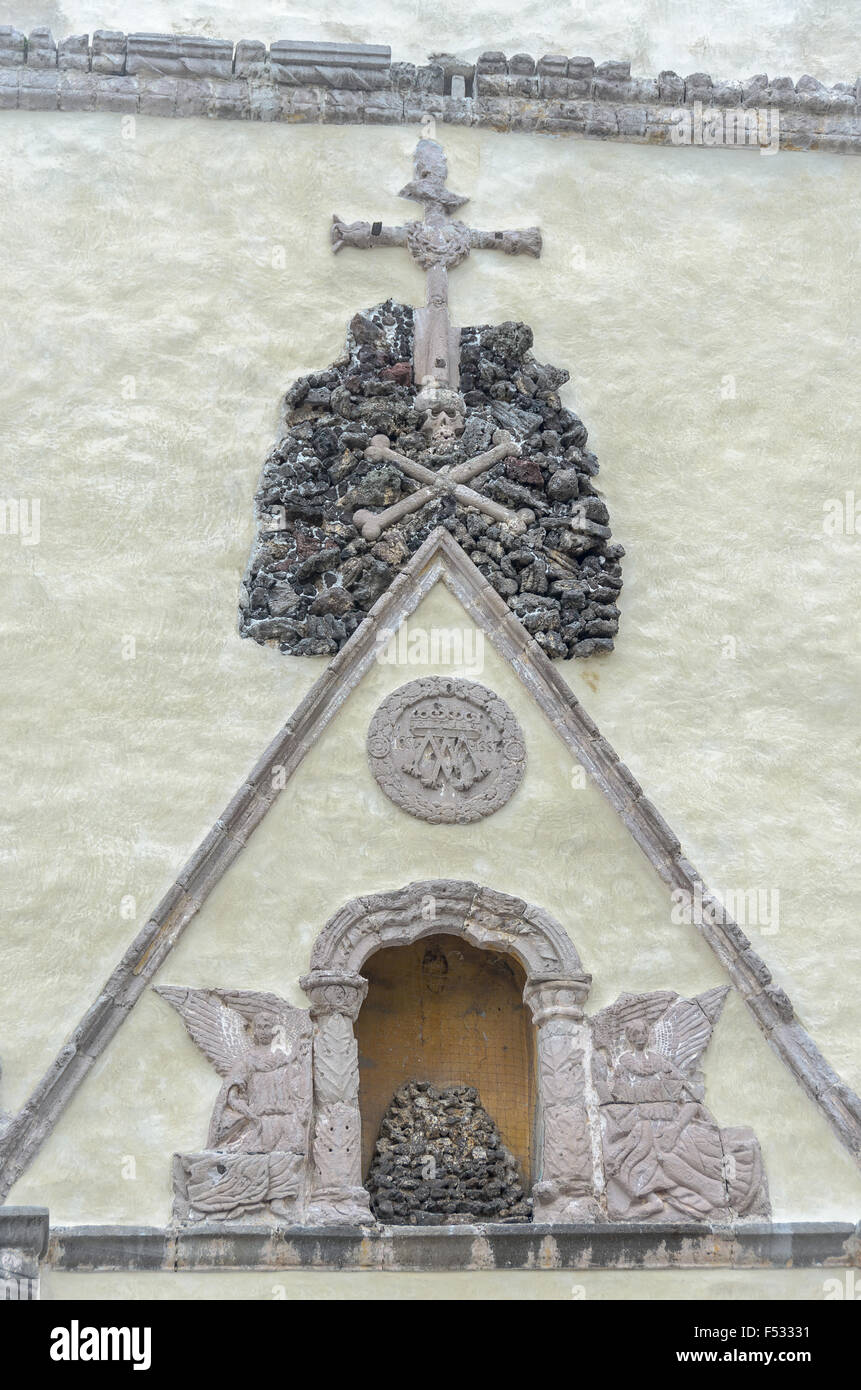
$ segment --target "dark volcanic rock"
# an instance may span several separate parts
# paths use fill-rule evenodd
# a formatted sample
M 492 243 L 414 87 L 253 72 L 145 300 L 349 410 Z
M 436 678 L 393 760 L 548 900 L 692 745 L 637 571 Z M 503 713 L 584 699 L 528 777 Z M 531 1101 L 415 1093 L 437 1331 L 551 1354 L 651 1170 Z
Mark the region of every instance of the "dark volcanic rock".
M 550 657 L 586 656 L 611 649 L 618 626 L 622 547 L 611 540 L 607 508 L 596 487 L 597 459 L 587 450 L 587 428 L 557 395 L 569 374 L 533 359 L 531 328 L 521 322 L 466 328 L 461 333 L 461 391 L 466 402 L 464 430 L 446 454 L 430 453 L 411 377 L 413 310 L 390 300 L 352 318 L 344 354 L 329 368 L 295 381 L 284 398 L 284 434 L 265 463 L 256 496 L 258 531 L 240 593 L 240 634 L 299 655 L 334 655 L 425 539 L 437 526 L 445 526 Z M 521 454 L 498 462 L 472 484 L 478 491 L 513 510 L 530 512 L 535 520 L 522 535 L 447 496 L 437 496 L 369 542 L 352 522 L 356 509 L 383 510 L 415 492 L 421 486 L 392 463 L 368 461 L 363 454 L 375 433 L 386 433 L 395 449 L 432 469 L 458 464 L 490 448 L 499 428 L 510 431 Z
M 383 1223 L 420 1225 L 531 1219 L 531 1202 L 524 1197 L 516 1162 L 502 1144 L 496 1126 L 482 1106 L 474 1086 L 452 1086 L 439 1089 L 426 1082 L 411 1081 L 399 1087 L 384 1117 L 367 1181 L 373 1214 Z

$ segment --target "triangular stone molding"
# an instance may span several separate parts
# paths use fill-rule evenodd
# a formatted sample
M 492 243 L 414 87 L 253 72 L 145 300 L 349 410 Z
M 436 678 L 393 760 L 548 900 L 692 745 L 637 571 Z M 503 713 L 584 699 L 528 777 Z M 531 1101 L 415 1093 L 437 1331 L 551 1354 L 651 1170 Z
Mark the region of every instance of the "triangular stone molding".
M 770 970 L 682 852 L 680 842 L 536 642 L 445 529 L 439 528 L 424 542 L 274 738 L 134 940 L 95 1001 L 0 1139 L 0 1202 L 5 1197 L 51 1133 L 70 1100 L 213 889 L 236 858 L 309 751 L 377 657 L 380 634 L 395 631 L 439 581 L 445 585 L 515 671 L 573 757 L 585 768 L 668 888 L 686 893 L 693 906 L 694 925 L 711 947 L 771 1045 L 827 1119 L 840 1140 L 861 1167 L 861 1099 L 839 1078 L 796 1017 L 789 997 L 773 982 Z

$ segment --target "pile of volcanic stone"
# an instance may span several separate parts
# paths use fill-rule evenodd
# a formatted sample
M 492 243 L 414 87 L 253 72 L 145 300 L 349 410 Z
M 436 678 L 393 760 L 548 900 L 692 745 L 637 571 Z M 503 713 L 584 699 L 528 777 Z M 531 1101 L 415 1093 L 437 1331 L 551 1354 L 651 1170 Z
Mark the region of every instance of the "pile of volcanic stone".
M 383 1120 L 367 1182 L 373 1214 L 383 1223 L 423 1225 L 531 1219 L 531 1202 L 524 1197 L 515 1160 L 503 1146 L 494 1123 L 481 1104 L 477 1090 L 470 1086 L 452 1086 L 440 1089 L 426 1082 L 411 1081 L 398 1088 Z
M 390 300 L 351 320 L 345 352 L 328 370 L 299 378 L 285 397 L 285 433 L 265 464 L 256 498 L 258 531 L 240 596 L 240 633 L 299 655 L 331 655 L 338 651 L 423 541 L 437 526 L 445 526 L 550 657 L 582 657 L 611 649 L 618 626 L 622 547 L 611 542 L 607 506 L 594 485 L 599 463 L 587 447 L 587 431 L 580 418 L 562 405 L 558 392 L 569 373 L 534 360 L 530 327 L 514 322 L 462 330 L 460 388 L 466 404 L 464 432 L 448 454 L 430 454 L 411 376 L 413 310 Z M 378 542 L 365 541 L 351 520 L 356 509 L 385 509 L 420 487 L 393 463 L 368 461 L 363 454 L 374 433 L 386 434 L 396 450 L 432 468 L 460 463 L 491 447 L 495 430 L 509 430 L 522 452 L 496 464 L 475 484 L 487 497 L 515 510 L 529 508 L 536 519 L 522 535 L 441 495 L 384 531 Z

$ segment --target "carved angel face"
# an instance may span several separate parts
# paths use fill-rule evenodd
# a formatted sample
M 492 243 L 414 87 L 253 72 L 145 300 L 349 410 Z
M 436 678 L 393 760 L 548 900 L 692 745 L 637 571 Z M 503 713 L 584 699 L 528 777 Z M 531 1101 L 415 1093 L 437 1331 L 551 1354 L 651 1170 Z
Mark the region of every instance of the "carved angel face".
M 260 1012 L 255 1015 L 252 1025 L 252 1037 L 255 1044 L 262 1046 L 270 1045 L 274 1041 L 278 1031 L 278 1022 L 274 1015 L 264 1012 Z
M 635 1021 L 630 1024 L 626 1031 L 627 1038 L 632 1047 L 637 1051 L 642 1051 L 647 1047 L 649 1034 L 647 1026 L 641 1021 Z

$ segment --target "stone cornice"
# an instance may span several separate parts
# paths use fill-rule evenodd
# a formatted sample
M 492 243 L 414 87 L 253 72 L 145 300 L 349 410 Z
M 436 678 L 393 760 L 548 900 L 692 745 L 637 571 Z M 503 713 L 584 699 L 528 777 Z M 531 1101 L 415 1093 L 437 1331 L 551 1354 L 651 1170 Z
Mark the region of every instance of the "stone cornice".
M 761 73 L 743 81 L 721 81 L 701 72 L 682 77 L 666 70 L 655 77 L 634 77 L 627 62 L 596 63 L 584 57 L 483 54 L 474 64 L 447 55 L 431 58 L 425 66 L 392 61 L 388 46 L 279 41 L 269 46 L 256 42 L 100 30 L 55 42 L 48 28 L 34 29 L 28 37 L 8 25 L 0 28 L 0 109 L 91 111 L 146 115 L 332 124 L 418 124 L 427 116 L 454 125 L 648 143 L 858 153 L 861 149 L 861 78 L 826 86 L 811 76 L 771 78 Z
M 861 1228 L 847 1223 L 801 1223 L 718 1226 L 667 1223 L 555 1225 L 505 1223 L 449 1227 L 275 1228 L 206 1223 L 190 1229 L 125 1226 L 53 1227 L 45 1265 L 59 1271 L 156 1271 L 187 1272 L 218 1269 L 272 1270 L 333 1269 L 407 1271 L 566 1270 L 663 1268 L 822 1269 L 832 1271 L 857 1265 Z

